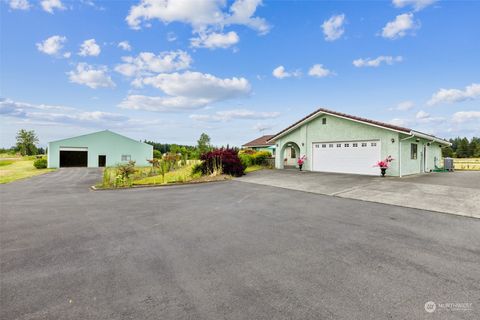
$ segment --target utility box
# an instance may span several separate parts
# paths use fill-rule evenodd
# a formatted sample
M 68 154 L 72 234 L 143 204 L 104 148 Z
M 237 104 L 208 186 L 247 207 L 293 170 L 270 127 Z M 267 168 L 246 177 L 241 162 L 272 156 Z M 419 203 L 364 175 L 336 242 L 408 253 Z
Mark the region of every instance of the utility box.
M 454 163 L 452 158 L 444 158 L 444 169 L 450 172 L 453 172 L 454 170 Z

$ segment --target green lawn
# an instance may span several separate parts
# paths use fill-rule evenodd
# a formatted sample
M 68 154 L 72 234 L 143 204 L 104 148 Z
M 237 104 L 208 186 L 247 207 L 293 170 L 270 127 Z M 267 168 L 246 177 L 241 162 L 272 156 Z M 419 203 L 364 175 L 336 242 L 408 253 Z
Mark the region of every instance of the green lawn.
M 248 174 L 248 173 L 264 169 L 268 168 L 267 167 L 259 165 L 250 165 L 252 166 L 248 166 L 245 170 L 245 173 Z
M 11 158 L 7 160 L 0 160 L 0 184 L 8 183 L 14 181 L 42 174 L 53 171 L 55 169 L 36 169 L 33 165 L 34 160 L 31 159 L 31 157 L 26 157 L 26 159 L 22 158 Z

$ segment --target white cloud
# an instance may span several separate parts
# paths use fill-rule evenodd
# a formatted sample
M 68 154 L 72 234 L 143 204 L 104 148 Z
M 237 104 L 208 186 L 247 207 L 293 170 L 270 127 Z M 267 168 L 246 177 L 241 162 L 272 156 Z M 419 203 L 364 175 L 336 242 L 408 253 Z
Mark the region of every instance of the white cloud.
M 219 111 L 211 115 L 191 114 L 190 118 L 197 121 L 212 122 L 226 122 L 234 120 L 244 119 L 249 120 L 254 120 L 275 118 L 281 115 L 277 112 L 258 112 L 250 110 L 242 109 L 235 109 L 233 110 Z
M 64 10 L 66 9 L 62 3 L 61 0 L 42 0 L 40 3 L 44 11 L 48 12 L 52 14 L 54 13 L 54 9 L 60 10 Z
M 416 10 L 414 11 L 419 11 L 432 4 L 438 1 L 439 0 L 392 0 L 393 5 L 398 8 L 402 8 L 407 6 L 411 6 Z
M 402 127 L 404 127 L 408 126 L 408 121 L 405 119 L 397 118 L 391 119 L 393 120 L 388 121 L 390 124 Z
M 78 63 L 75 70 L 73 70 L 67 73 L 69 77 L 70 82 L 85 85 L 93 89 L 104 87 L 115 87 L 115 83 L 113 82 L 111 78 L 108 74 L 108 70 L 106 66 L 101 66 L 96 68 L 92 66 L 85 63 Z
M 98 56 L 101 52 L 100 46 L 96 43 L 95 39 L 88 39 L 83 42 L 80 47 L 80 50 L 78 54 L 81 56 Z
M 415 119 L 425 119 L 430 117 L 430 114 L 422 110 L 421 110 L 417 112 L 415 117 L 417 118 Z
M 413 101 L 412 101 L 406 100 L 408 101 L 403 101 L 399 103 L 398 103 L 396 107 L 390 109 L 390 110 L 401 111 L 406 111 L 411 110 L 414 106 L 415 105 Z
M 324 68 L 322 64 L 314 64 L 310 69 L 308 73 L 310 76 L 317 77 L 324 77 L 334 74 L 331 71 L 325 68 Z
M 36 44 L 38 50 L 46 54 L 54 56 L 59 56 L 60 52 L 64 45 L 67 40 L 68 39 L 64 36 L 55 35 L 48 38 L 42 42 Z
M 167 41 L 172 42 L 176 40 L 177 38 L 176 34 L 173 32 L 168 32 L 167 37 Z
M 480 129 L 480 111 L 461 111 L 454 113 L 452 118 L 453 122 L 458 123 L 463 123 L 467 122 L 474 121 L 477 123 L 477 130 Z
M 201 108 L 207 105 L 211 101 L 207 99 L 201 99 L 182 97 L 161 97 L 138 95 L 128 95 L 119 105 L 119 107 L 124 109 L 139 110 L 151 111 L 158 112 L 176 112 Z
M 213 103 L 230 99 L 247 96 L 250 91 L 250 83 L 244 78 L 228 78 L 224 79 L 218 78 L 213 75 L 187 71 L 183 73 L 163 73 L 155 76 L 139 79 L 143 85 L 150 85 L 162 91 L 166 96 L 155 97 L 139 95 L 130 95 L 118 106 L 122 108 L 163 112 L 173 112 L 191 109 L 197 109 L 205 107 Z
M 200 47 L 213 49 L 218 48 L 227 48 L 239 42 L 239 38 L 236 32 L 232 31 L 226 33 L 214 33 L 216 32 L 209 33 L 200 33 L 198 37 L 190 39 L 192 47 Z
M 326 42 L 327 41 L 333 41 L 338 39 L 343 35 L 344 31 L 344 30 L 343 26 L 345 21 L 345 17 L 344 13 L 339 15 L 334 15 L 327 20 L 323 22 L 322 27 Z
M 409 30 L 413 30 L 418 28 L 420 26 L 414 22 L 414 17 L 413 13 L 404 13 L 406 14 L 397 15 L 394 21 L 388 22 L 382 30 L 382 36 L 385 38 L 394 39 L 402 37 L 406 35 Z
M 28 0 L 11 0 L 8 2 L 11 9 L 18 10 L 29 10 L 31 6 Z
M 132 49 L 132 48 L 128 41 L 122 41 L 118 43 L 118 47 L 122 49 L 123 50 L 127 51 L 131 51 Z
M 119 114 L 100 111 L 89 111 L 87 112 L 70 107 L 39 104 L 34 104 L 14 101 L 10 99 L 0 99 L 0 116 L 19 118 L 28 121 L 57 124 L 64 124 L 88 126 L 111 124 L 121 125 L 130 118 Z
M 188 71 L 183 73 L 160 74 L 156 76 L 143 78 L 143 83 L 154 87 L 161 90 L 167 95 L 210 100 L 211 102 L 229 99 L 238 97 L 245 96 L 250 92 L 250 83 L 244 78 L 237 78 L 237 77 L 221 79 L 209 74 L 205 74 L 198 72 L 192 72 Z
M 392 65 L 395 63 L 403 61 L 403 57 L 401 56 L 395 56 L 397 57 L 389 56 L 379 56 L 378 58 L 372 59 L 368 58 L 364 59 L 360 58 L 353 61 L 353 65 L 356 67 L 378 67 L 383 63 L 387 64 L 388 65 Z
M 162 52 L 157 55 L 150 52 L 141 52 L 138 56 L 134 57 L 130 56 L 122 57 L 124 63 L 116 66 L 114 70 L 128 77 L 139 77 L 156 73 L 170 72 L 188 69 L 193 61 L 191 57 L 187 52 L 180 50 L 175 51 L 168 51 Z
M 268 32 L 270 28 L 266 21 L 262 18 L 254 16 L 256 9 L 263 2 L 260 0 L 236 0 L 225 12 L 226 1 L 222 0 L 198 0 L 194 1 L 176 0 L 141 0 L 138 4 L 132 6 L 126 20 L 129 26 L 134 29 L 140 29 L 142 21 L 148 21 L 156 18 L 166 24 L 173 22 L 180 22 L 190 24 L 195 32 L 204 31 L 208 29 L 215 29 L 220 30 L 225 26 L 236 24 L 237 25 L 245 25 L 263 34 Z
M 301 76 L 301 72 L 298 70 L 287 72 L 284 67 L 283 65 L 279 66 L 272 71 L 272 75 L 277 78 L 280 79 L 291 77 L 299 77 Z
M 253 126 L 252 130 L 253 129 L 257 131 L 261 132 L 269 130 L 272 130 L 274 126 L 271 124 L 260 123 L 257 123 Z
M 474 83 L 466 87 L 465 90 L 455 89 L 441 89 L 437 92 L 433 94 L 431 98 L 426 104 L 431 106 L 442 103 L 452 103 L 465 101 L 469 100 L 473 100 L 480 97 L 480 84 Z

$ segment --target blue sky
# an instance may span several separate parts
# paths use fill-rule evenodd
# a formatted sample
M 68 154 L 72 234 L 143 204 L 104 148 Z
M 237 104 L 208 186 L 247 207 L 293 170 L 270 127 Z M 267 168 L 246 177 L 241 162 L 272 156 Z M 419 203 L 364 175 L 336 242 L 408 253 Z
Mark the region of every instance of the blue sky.
M 194 145 L 202 131 L 208 133 L 216 145 L 240 145 L 262 134 L 275 133 L 320 107 L 405 126 L 446 138 L 457 136 L 480 136 L 480 1 L 397 0 L 389 1 L 262 1 L 257 0 L 217 1 L 199 1 L 149 0 L 127 1 L 1 0 L 0 146 L 13 146 L 16 131 L 22 128 L 35 130 L 44 146 L 48 141 L 109 128 L 133 138 Z

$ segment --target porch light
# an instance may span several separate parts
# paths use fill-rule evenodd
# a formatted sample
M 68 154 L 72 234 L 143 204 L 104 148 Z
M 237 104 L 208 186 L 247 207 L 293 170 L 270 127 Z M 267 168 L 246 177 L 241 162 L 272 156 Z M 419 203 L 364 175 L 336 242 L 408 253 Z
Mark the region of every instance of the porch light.
M 395 141 L 395 139 L 393 138 L 391 138 L 391 142 L 394 143 Z

